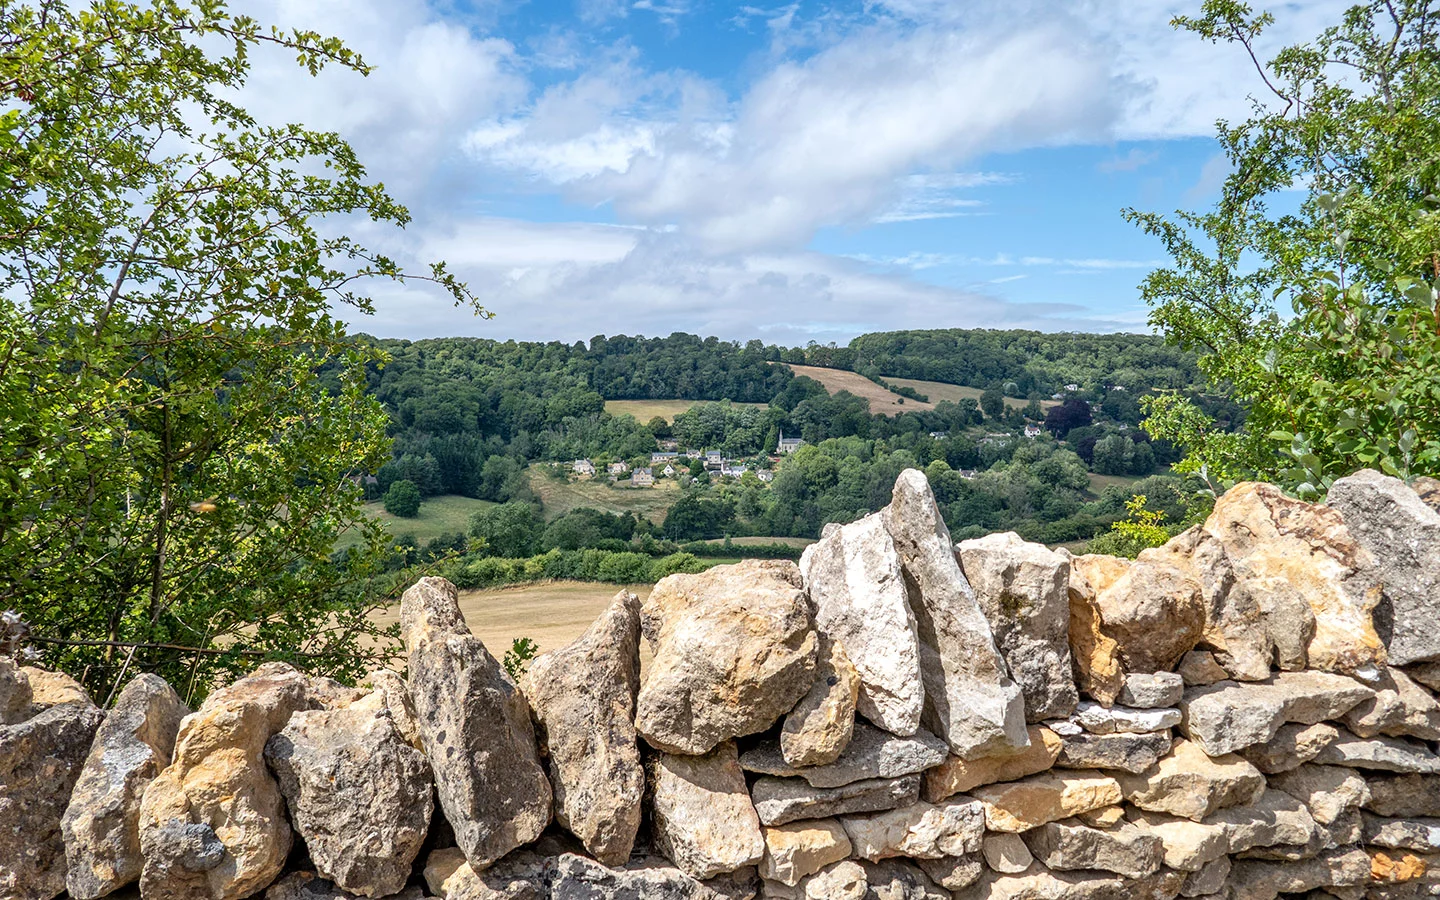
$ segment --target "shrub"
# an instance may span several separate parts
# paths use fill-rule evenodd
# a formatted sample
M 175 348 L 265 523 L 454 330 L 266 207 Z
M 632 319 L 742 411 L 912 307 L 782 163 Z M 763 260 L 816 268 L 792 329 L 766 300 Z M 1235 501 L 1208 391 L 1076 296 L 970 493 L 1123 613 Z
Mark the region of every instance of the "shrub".
M 419 488 L 411 481 L 403 479 L 394 482 L 387 491 L 383 499 L 383 504 L 386 511 L 392 515 L 404 518 L 413 518 L 418 516 L 422 500 Z

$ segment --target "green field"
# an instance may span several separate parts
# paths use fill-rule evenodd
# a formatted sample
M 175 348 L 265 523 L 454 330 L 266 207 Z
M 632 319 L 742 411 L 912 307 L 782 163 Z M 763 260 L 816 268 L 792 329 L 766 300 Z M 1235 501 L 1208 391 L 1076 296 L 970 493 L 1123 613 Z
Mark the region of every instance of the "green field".
M 968 398 L 978 401 L 983 392 L 981 389 L 939 382 L 886 376 L 882 376 L 885 381 L 898 387 L 909 387 L 926 396 L 931 403 L 937 403 L 945 401 L 956 402 Z M 1022 409 L 1028 405 L 1028 400 L 1007 397 L 1004 401 L 1008 407 Z M 1045 409 L 1059 405 L 1059 401 L 1043 400 L 1040 405 Z
M 640 423 L 648 423 L 652 418 L 660 417 L 671 423 L 675 416 L 686 411 L 701 401 L 672 399 L 661 399 L 657 400 L 606 400 L 605 411 L 614 416 L 631 415 Z M 736 403 L 735 406 L 751 406 L 764 409 L 768 404 L 758 403 Z
M 394 516 L 385 511 L 381 502 L 377 501 L 365 504 L 365 513 L 382 522 L 391 535 L 412 534 L 422 544 L 444 533 L 464 533 L 468 531 L 469 518 L 473 513 L 495 506 L 493 502 L 454 495 L 444 495 L 426 499 L 422 504 L 417 517 L 408 519 Z M 337 550 L 357 544 L 359 537 L 353 533 L 346 533 L 336 543 Z
M 1088 476 L 1090 483 L 1090 491 L 1098 496 L 1107 488 L 1113 486 L 1130 486 L 1142 480 L 1142 476 L 1116 475 L 1102 475 L 1091 472 Z
M 799 549 L 803 549 L 816 541 L 813 539 L 800 537 L 778 536 L 743 536 L 730 538 L 732 546 L 761 546 L 779 544 Z M 704 543 L 719 545 L 725 543 L 723 538 L 706 540 Z
M 547 520 L 555 518 L 573 509 L 587 507 L 599 509 L 616 514 L 630 512 L 657 523 L 662 522 L 669 507 L 679 496 L 679 483 L 672 479 L 660 479 L 651 487 L 628 487 L 624 481 L 619 486 L 611 484 L 602 475 L 591 479 L 572 478 L 562 481 L 546 475 L 539 466 L 531 466 L 528 473 L 531 490 L 541 499 Z

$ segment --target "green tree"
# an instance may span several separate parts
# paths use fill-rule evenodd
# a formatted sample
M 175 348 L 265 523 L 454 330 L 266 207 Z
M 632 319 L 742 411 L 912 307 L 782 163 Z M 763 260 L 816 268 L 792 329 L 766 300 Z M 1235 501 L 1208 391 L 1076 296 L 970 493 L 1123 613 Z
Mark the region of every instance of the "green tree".
M 999 389 L 991 388 L 983 392 L 979 401 L 981 409 L 987 417 L 994 419 L 999 418 L 1005 410 L 1004 395 Z
M 404 479 L 393 482 L 383 497 L 383 504 L 386 511 L 392 515 L 404 518 L 413 518 L 418 516 L 422 501 L 422 495 L 414 482 Z
M 1174 20 L 1206 40 L 1237 43 L 1257 61 L 1261 97 L 1248 121 L 1220 125 L 1219 139 L 1233 169 L 1213 210 L 1164 216 L 1127 210 L 1127 216 L 1165 244 L 1173 264 L 1148 275 L 1142 289 L 1152 308 L 1151 320 L 1174 344 L 1199 351 L 1199 365 L 1213 386 L 1248 408 L 1244 429 L 1227 431 L 1181 394 L 1166 394 L 1145 403 L 1149 433 L 1184 446 L 1189 454 L 1176 469 L 1203 473 L 1215 487 L 1249 476 L 1276 480 L 1307 496 L 1323 493 L 1334 478 L 1366 465 L 1404 476 L 1440 471 L 1440 396 L 1434 375 L 1440 365 L 1440 199 L 1440 17 L 1426 0 L 1362 3 L 1311 43 L 1289 47 L 1262 65 L 1254 44 L 1273 19 L 1233 0 L 1206 0 L 1198 17 Z
M 100 698 L 125 672 L 156 670 L 187 694 L 202 694 L 213 679 L 275 657 L 343 678 L 360 675 L 391 642 L 367 616 L 377 598 L 360 589 L 380 561 L 384 534 L 362 514 L 354 473 L 376 470 L 387 454 L 383 410 L 364 393 L 366 365 L 379 361 L 374 350 L 348 339 L 331 309 L 371 310 L 360 288 L 367 277 L 402 278 L 398 265 L 314 221 L 325 216 L 403 225 L 408 213 L 374 184 L 342 138 L 296 125 L 261 126 L 230 99 L 246 80 L 251 52 L 267 47 L 295 56 L 311 74 L 332 63 L 364 73 L 365 64 L 337 40 L 308 32 L 271 31 L 213 1 L 7 0 L 0 2 L 0 608 L 15 606 L 29 621 L 48 662 L 79 675 Z M 425 276 L 468 305 L 469 292 L 437 265 Z M 362 546 L 332 562 L 335 539 L 350 527 L 363 532 Z

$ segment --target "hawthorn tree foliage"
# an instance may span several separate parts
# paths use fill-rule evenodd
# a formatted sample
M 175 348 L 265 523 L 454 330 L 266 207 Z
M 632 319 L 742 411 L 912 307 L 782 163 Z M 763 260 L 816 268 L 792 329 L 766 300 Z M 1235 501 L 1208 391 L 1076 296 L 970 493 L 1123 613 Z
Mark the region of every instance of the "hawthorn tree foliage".
M 361 286 L 368 277 L 404 279 L 400 267 L 319 221 L 350 216 L 403 226 L 408 213 L 367 177 L 354 151 L 339 136 L 295 125 L 263 126 L 232 101 L 258 47 L 290 53 L 311 75 L 330 64 L 365 73 L 365 63 L 337 40 L 309 32 L 266 30 L 215 0 L 89 0 L 0 0 L 0 609 L 18 609 L 46 658 L 102 693 L 138 669 L 160 672 L 184 693 L 201 694 L 214 679 L 277 657 L 332 676 L 353 677 L 392 642 L 366 618 L 373 600 L 363 587 L 383 546 L 381 533 L 361 513 L 359 492 L 347 475 L 376 470 L 388 455 L 383 410 L 364 393 L 364 367 L 379 355 L 349 340 L 331 311 L 338 305 L 371 311 Z M 476 305 L 468 290 L 437 264 L 421 276 L 449 292 L 457 304 Z M 332 560 L 336 536 L 352 526 L 366 532 L 363 546 Z
M 1233 169 L 1213 210 L 1164 216 L 1127 210 L 1127 217 L 1164 243 L 1173 263 L 1148 275 L 1141 289 L 1152 307 L 1151 320 L 1174 343 L 1199 352 L 1199 363 L 1214 390 L 1230 395 L 1248 410 L 1244 429 L 1226 432 L 1178 394 L 1149 400 L 1146 430 L 1187 448 L 1182 470 L 1199 472 L 1217 487 L 1251 476 L 1277 481 L 1307 496 L 1321 495 L 1335 478 L 1367 465 L 1403 477 L 1440 472 L 1440 220 L 1440 4 L 1423 0 L 1383 0 L 1356 5 L 1312 43 L 1289 47 L 1262 64 L 1253 48 L 1272 18 L 1234 0 L 1206 0 L 1199 16 L 1174 21 L 1205 39 L 1239 44 L 1255 59 L 1260 85 L 1251 118 L 1236 125 L 1219 123 L 1219 138 Z

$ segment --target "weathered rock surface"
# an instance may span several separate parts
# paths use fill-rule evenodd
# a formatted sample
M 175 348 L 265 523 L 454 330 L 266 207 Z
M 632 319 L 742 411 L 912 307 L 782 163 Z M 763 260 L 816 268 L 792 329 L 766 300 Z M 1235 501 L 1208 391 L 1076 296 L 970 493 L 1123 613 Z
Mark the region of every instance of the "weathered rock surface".
M 1163 845 L 1164 862 L 1167 867 L 1184 872 L 1197 872 L 1216 860 L 1225 858 L 1229 852 L 1229 839 L 1224 828 L 1214 824 L 1204 824 L 1188 819 L 1140 811 L 1131 811 L 1130 817 L 1133 824 L 1142 831 L 1159 837 Z
M 969 760 L 953 755 L 947 757 L 938 765 L 924 772 L 923 799 L 933 803 L 981 785 L 1005 781 L 1011 781 L 1047 770 L 1054 765 L 1061 752 L 1062 739 L 1049 728 L 1042 726 L 1030 726 L 1028 730 L 1029 745 L 1022 749 Z
M 800 563 L 814 608 L 816 627 L 830 639 L 843 645 L 859 675 L 858 712 L 887 731 L 901 736 L 913 734 L 919 726 L 925 699 L 921 671 L 921 652 L 898 553 L 880 513 L 836 529 L 805 550 Z
M 938 765 L 946 758 L 946 747 L 944 743 L 924 730 L 917 730 L 911 737 L 897 737 L 863 722 L 856 722 L 850 744 L 834 762 L 815 767 L 799 768 L 787 764 L 778 742 L 765 741 L 740 756 L 740 764 L 745 770 L 782 777 L 801 776 L 816 788 L 832 788 L 867 779 L 894 778 L 922 771 Z
M 268 739 L 283 728 L 294 712 L 317 707 L 306 678 L 288 665 L 274 662 L 211 694 L 199 710 L 182 721 L 171 762 L 147 787 L 141 800 L 139 833 L 143 861 L 141 889 L 147 900 L 190 900 L 201 897 L 228 900 L 249 896 L 271 883 L 281 872 L 293 840 L 280 789 L 262 760 L 263 749 Z
M 911 805 L 919 798 L 920 775 L 909 775 L 898 778 L 868 780 L 828 789 L 816 788 L 801 779 L 764 776 L 756 780 L 750 792 L 755 810 L 763 825 L 780 825 L 799 820 L 878 811 Z
M 1348 766 L 1361 769 L 1409 774 L 1440 774 L 1440 758 L 1424 744 L 1406 739 L 1381 737 L 1364 739 L 1342 732 L 1339 738 L 1327 746 L 1315 757 L 1315 761 L 1322 764 Z
M 785 560 L 747 560 L 735 565 L 719 566 L 699 574 L 679 574 L 666 577 L 655 586 L 642 608 L 642 627 L 654 653 L 636 699 L 635 729 L 653 746 L 671 753 L 704 754 L 724 740 L 764 730 L 791 709 L 809 690 L 814 682 L 818 642 L 798 567 Z
M 1440 619 L 1440 513 L 1401 480 L 1368 469 L 1335 481 L 1328 494 L 1327 503 L 1342 514 L 1350 536 L 1368 552 L 1374 578 L 1384 585 L 1387 608 L 1377 625 L 1392 666 L 1440 659 L 1440 630 L 1434 626 Z
M 1279 672 L 1263 682 L 1251 683 L 1225 682 L 1188 689 L 1180 707 L 1185 716 L 1181 731 L 1211 755 L 1218 756 L 1270 740 L 1285 722 L 1312 724 L 1337 717 L 1374 694 L 1371 689 L 1347 677 L 1326 672 Z
M 951 900 L 950 892 L 939 887 L 914 863 L 898 859 L 889 859 L 879 862 L 862 862 L 867 884 L 866 900 Z
M 35 715 L 44 710 L 54 706 L 72 703 L 77 703 L 95 706 L 94 701 L 80 683 L 63 672 L 48 670 L 30 666 L 22 666 L 19 671 L 25 678 L 31 693 L 31 703 L 26 713 L 27 717 Z
M 1440 817 L 1440 775 L 1427 775 L 1419 774 L 1390 776 L 1376 773 L 1366 779 L 1369 796 L 1363 807 L 1379 816 L 1392 817 Z
M 1440 692 L 1440 661 L 1434 662 L 1419 663 L 1409 666 L 1406 670 L 1411 678 L 1434 692 Z
M 1018 833 L 991 833 L 983 839 L 982 854 L 986 864 L 993 871 L 1004 874 L 1018 874 L 1026 871 L 1034 863 L 1034 858 L 1024 839 Z
M 1078 704 L 1072 720 L 1092 734 L 1115 734 L 1119 733 L 1142 734 L 1165 731 L 1181 723 L 1182 715 L 1178 709 L 1138 709 L 1115 705 L 1108 708 L 1096 703 L 1083 701 Z
M 813 875 L 805 877 L 793 888 L 782 883 L 768 881 L 764 883 L 763 896 L 767 900 L 772 897 L 784 900 L 854 900 L 863 900 L 868 889 L 865 870 L 858 862 L 847 860 L 828 865 Z
M 536 735 L 547 767 L 554 796 L 556 821 L 580 839 L 587 852 L 606 865 L 620 865 L 629 858 L 639 828 L 645 780 L 633 721 L 639 680 L 640 601 L 635 594 L 622 590 L 580 638 L 563 648 L 533 658 L 521 685 L 536 723 Z
M 1440 741 L 1440 701 L 1399 669 L 1389 669 L 1375 687 L 1375 695 L 1363 701 L 1345 714 L 1344 721 L 1351 732 L 1361 737 L 1371 737 L 1379 735 L 1412 737 L 1430 741 Z
M 1077 825 L 1051 823 L 1025 833 L 1024 839 L 1033 854 L 1052 870 L 1101 870 L 1120 874 L 1130 878 L 1143 878 L 1158 872 L 1163 863 L 1164 845 L 1160 837 L 1132 826 L 1103 830 Z
M 1118 641 L 1106 632 L 1098 597 L 1125 574 L 1131 565 L 1129 560 L 1098 554 L 1090 554 L 1072 558 L 1068 590 L 1070 613 L 1069 635 L 1072 655 L 1079 690 L 1102 704 L 1112 704 L 1123 689 L 1125 671 L 1120 658 Z
M 1171 749 L 1172 739 L 1168 732 L 1144 734 L 1085 734 L 1063 737 L 1056 765 L 1067 768 L 1120 770 L 1138 774 L 1146 771 Z
M 19 723 L 28 717 L 28 713 L 32 700 L 32 692 L 28 678 L 9 656 L 2 656 L 0 660 L 0 726 Z
M 171 761 L 180 720 L 191 711 L 163 679 L 151 674 L 137 676 L 119 693 L 113 708 L 97 731 L 75 783 L 62 823 L 67 869 L 65 880 L 68 892 L 78 900 L 92 900 L 139 879 L 143 862 L 139 836 L 140 801 L 146 787 Z
M 989 874 L 969 890 L 956 893 L 959 900 L 1077 900 L 1169 900 L 1177 895 L 1183 882 L 1183 875 L 1173 872 L 1162 872 L 1147 879 L 1129 880 L 1109 873 L 1080 871 L 1068 872 L 1052 872 L 1039 865 L 1021 874 L 1013 875 Z
M 1362 850 L 1352 850 L 1325 854 L 1308 860 L 1277 862 L 1246 860 L 1235 860 L 1228 880 L 1233 900 L 1272 900 L 1280 894 L 1300 893 L 1321 888 L 1358 886 L 1364 883 L 1370 871 L 1370 860 Z
M 1178 739 L 1170 752 L 1151 769 L 1141 774 L 1116 773 L 1126 800 L 1141 809 L 1199 820 L 1224 807 L 1255 802 L 1265 789 L 1265 777 L 1253 766 L 1238 756 L 1230 755 L 1211 758 L 1194 742 Z
M 1176 706 L 1182 698 L 1185 685 L 1183 677 L 1177 672 L 1162 671 L 1151 673 L 1131 673 L 1126 675 L 1120 694 L 1116 699 L 1119 704 L 1139 709 L 1171 708 Z
M 786 762 L 793 766 L 815 766 L 833 762 L 847 747 L 852 737 L 860 686 L 859 675 L 841 643 L 820 635 L 816 678 L 809 691 L 786 716 L 780 736 L 780 747 Z
M 1365 814 L 1363 818 L 1363 836 L 1366 845 L 1395 849 L 1412 850 L 1423 853 L 1440 852 L 1440 819 L 1394 819 Z
M 264 895 L 264 900 L 358 900 L 358 895 L 345 890 L 312 872 L 295 872 L 286 876 L 267 889 Z M 411 887 L 388 896 L 385 900 L 421 900 L 425 896 L 419 887 Z
M 265 744 L 265 759 L 276 776 L 287 805 L 294 830 L 301 835 L 319 874 L 343 889 L 367 897 L 385 897 L 403 889 L 428 830 L 434 803 L 430 767 L 423 753 L 404 741 L 387 709 L 353 709 L 302 711 L 292 715 L 287 725 Z
M 1014 681 L 1021 687 L 1028 723 L 1066 716 L 1074 709 L 1078 697 L 1073 679 L 1069 645 L 1069 559 L 1041 545 L 1025 541 L 1012 531 L 961 542 L 956 548 L 962 569 L 991 628 L 996 643 Z
M 1237 752 L 1267 775 L 1288 771 L 1312 760 L 1327 746 L 1339 738 L 1339 730 L 1332 725 L 1321 723 L 1306 725 L 1292 723 L 1282 725 L 1267 743 L 1250 745 Z
M 1181 896 L 1189 898 L 1198 897 L 1218 893 L 1224 888 L 1231 869 L 1231 859 L 1227 856 L 1223 856 L 1204 865 L 1199 870 L 1188 875 L 1181 890 Z
M 759 869 L 762 878 L 780 882 L 788 886 L 796 886 L 803 877 L 812 875 L 831 864 L 849 858 L 853 848 L 844 828 L 838 820 L 832 818 L 806 821 L 762 828 L 765 847 L 765 854 Z
M 451 900 L 541 900 L 548 896 L 549 883 L 553 877 L 554 860 L 528 850 L 517 850 L 488 867 L 473 868 L 459 848 L 444 848 L 432 851 L 426 859 L 422 875 L 431 894 Z
M 1026 744 L 1026 708 L 1021 686 L 1013 679 L 996 645 L 994 633 L 960 567 L 950 537 L 924 474 L 908 468 L 896 480 L 892 502 L 881 514 L 899 554 L 919 645 L 924 698 L 923 723 L 958 755 L 972 757 Z M 1031 630 L 1031 638 L 1016 636 L 1016 645 L 1035 641 L 1054 630 L 1053 614 L 1048 609 Z M 1064 690 L 1044 702 L 1047 706 L 1063 700 Z M 1026 651 L 1027 666 L 1039 658 L 1035 652 Z M 1070 683 L 1068 666 L 1057 675 Z M 1041 663 L 1039 669 L 1053 668 L 1053 663 Z
M 973 801 L 949 801 L 936 805 L 921 802 L 906 807 L 865 816 L 847 816 L 840 819 L 856 857 L 875 861 L 898 856 L 935 859 L 978 852 L 984 829 L 984 814 L 980 803 Z
M 1119 803 L 1122 797 L 1120 785 L 1115 779 L 1097 772 L 1082 770 L 1061 770 L 1048 772 L 1014 782 L 982 786 L 971 793 L 985 804 L 986 827 L 993 831 L 1021 832 L 1080 813 Z
M 1231 675 L 1217 662 L 1213 653 L 1203 650 L 1192 650 L 1185 654 L 1176 668 L 1176 674 L 1180 675 L 1186 686 L 1203 686 L 1230 679 Z M 1267 661 L 1266 672 L 1257 678 L 1268 677 L 1269 670 Z
M 1330 825 L 1345 815 L 1358 809 L 1370 800 L 1370 791 L 1364 778 L 1355 770 L 1337 766 L 1304 765 L 1269 778 L 1269 785 L 1304 803 L 1315 820 L 1322 825 Z
M 1371 616 L 1382 594 L 1371 572 L 1374 562 L 1370 554 L 1354 539 L 1337 511 L 1287 497 L 1276 487 L 1256 483 L 1242 483 L 1221 496 L 1203 528 L 1220 541 L 1233 568 L 1237 584 L 1230 594 L 1244 593 L 1264 615 L 1266 634 L 1278 644 L 1298 637 L 1304 639 L 1304 657 L 1293 660 L 1282 645 L 1276 651 L 1283 669 L 1305 667 L 1346 673 L 1372 671 L 1386 660 L 1385 648 Z
M 1305 806 L 1300 801 L 1280 791 L 1266 790 L 1252 804 L 1228 807 L 1205 819 L 1204 824 L 1221 830 L 1225 837 L 1229 854 L 1236 854 L 1279 845 L 1295 847 L 1307 845 L 1315 834 L 1315 823 Z
M 408 686 L 398 674 L 390 670 L 378 669 L 367 674 L 360 684 L 367 692 L 364 696 L 350 704 L 348 708 L 360 709 L 387 710 L 397 731 L 407 744 L 423 751 L 419 722 Z
M 970 886 L 979 880 L 985 871 L 986 864 L 983 856 L 977 853 L 931 860 L 923 859 L 915 861 L 923 872 L 937 885 L 951 891 L 958 891 Z
M 704 879 L 762 861 L 766 845 L 760 829 L 761 822 L 751 802 L 733 742 L 725 742 L 703 756 L 684 756 L 662 753 L 654 757 L 650 780 L 653 793 L 654 847 L 691 878 Z
M 0 824 L 0 896 L 12 900 L 49 900 L 65 891 L 66 861 L 61 825 L 73 787 L 82 771 L 94 735 L 104 715 L 89 702 L 79 701 L 53 705 L 22 721 L 0 726 Z M 13 697 L 25 693 L 19 684 L 29 686 L 28 669 L 21 669 L 10 688 Z
M 1116 581 L 1097 593 L 1095 601 L 1100 613 L 1102 631 L 1116 642 L 1118 655 L 1126 673 L 1170 671 L 1200 638 L 1206 621 L 1206 611 L 1200 580 L 1189 564 L 1188 556 L 1173 546 L 1143 550 L 1139 556 Z
M 535 840 L 550 821 L 552 795 L 549 781 L 539 761 L 529 704 L 481 642 L 471 634 L 459 609 L 456 587 L 442 578 L 425 577 L 402 595 L 401 628 L 409 658 L 410 684 L 424 750 L 432 768 L 439 803 L 468 861 L 485 867 L 520 846 Z

